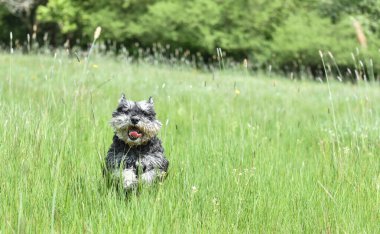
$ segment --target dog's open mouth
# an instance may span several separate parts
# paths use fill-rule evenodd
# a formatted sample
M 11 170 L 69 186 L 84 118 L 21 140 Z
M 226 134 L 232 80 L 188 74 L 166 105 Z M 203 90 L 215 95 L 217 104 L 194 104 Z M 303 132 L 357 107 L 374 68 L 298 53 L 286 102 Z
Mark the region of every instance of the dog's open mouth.
M 135 140 L 136 140 L 141 137 L 142 137 L 143 134 L 141 132 L 138 128 L 133 127 L 128 130 L 128 135 L 130 139 L 134 141 Z

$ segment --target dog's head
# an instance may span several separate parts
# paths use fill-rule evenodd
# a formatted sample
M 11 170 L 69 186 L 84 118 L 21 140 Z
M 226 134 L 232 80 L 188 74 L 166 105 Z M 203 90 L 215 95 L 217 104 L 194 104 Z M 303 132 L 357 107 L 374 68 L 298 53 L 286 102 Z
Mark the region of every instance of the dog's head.
M 137 102 L 131 101 L 126 99 L 124 93 L 120 99 L 117 109 L 112 113 L 112 118 L 110 123 L 114 130 L 116 136 L 130 146 L 134 146 L 144 144 L 157 135 L 160 129 L 162 124 L 156 119 L 156 114 L 154 108 L 153 100 L 151 97 L 146 101 L 141 101 Z

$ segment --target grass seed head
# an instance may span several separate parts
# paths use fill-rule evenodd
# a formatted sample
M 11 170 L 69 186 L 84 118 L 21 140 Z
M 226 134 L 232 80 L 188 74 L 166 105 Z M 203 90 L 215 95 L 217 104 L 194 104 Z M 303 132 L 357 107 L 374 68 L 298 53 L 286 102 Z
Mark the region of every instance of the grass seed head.
M 101 28 L 102 27 L 98 26 L 95 31 L 94 34 L 94 40 L 97 40 L 99 37 L 101 33 Z
M 248 60 L 246 59 L 243 60 L 243 65 L 245 69 L 248 69 Z

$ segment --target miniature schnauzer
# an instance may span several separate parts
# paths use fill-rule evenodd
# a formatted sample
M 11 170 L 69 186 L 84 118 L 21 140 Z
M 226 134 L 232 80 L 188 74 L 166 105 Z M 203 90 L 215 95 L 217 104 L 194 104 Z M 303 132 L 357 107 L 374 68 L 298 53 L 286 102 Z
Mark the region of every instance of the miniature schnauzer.
M 110 123 L 114 130 L 113 142 L 107 154 L 106 161 L 106 171 L 111 178 L 121 180 L 123 187 L 126 191 L 135 188 L 140 181 L 147 184 L 151 184 L 157 179 L 163 179 L 167 171 L 169 163 L 164 154 L 164 150 L 157 135 L 161 127 L 161 123 L 156 118 L 153 101 L 151 97 L 146 101 L 135 102 L 126 99 L 124 93 L 120 99 L 117 109 L 112 114 L 112 118 Z

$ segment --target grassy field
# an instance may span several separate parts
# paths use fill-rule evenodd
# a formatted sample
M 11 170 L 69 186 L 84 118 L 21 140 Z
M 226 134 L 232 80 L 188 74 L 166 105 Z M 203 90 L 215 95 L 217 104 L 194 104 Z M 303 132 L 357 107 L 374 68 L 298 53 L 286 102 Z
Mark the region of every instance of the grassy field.
M 380 208 L 380 88 L 378 83 L 353 85 L 333 82 L 322 83 L 255 76 L 249 76 L 243 72 L 229 72 L 203 73 L 189 69 L 141 64 L 135 65 L 109 58 L 93 57 L 85 69 L 85 64 L 59 53 L 57 57 L 12 55 L 2 54 L 0 58 L 0 233 L 44 233 L 48 232 L 71 233 L 250 233 L 258 232 L 373 233 L 379 232 Z M 157 115 L 163 124 L 160 135 L 170 162 L 169 175 L 164 182 L 126 197 L 114 189 L 106 187 L 100 171 L 113 134 L 108 122 L 122 92 L 130 99 L 139 100 L 154 96 Z

